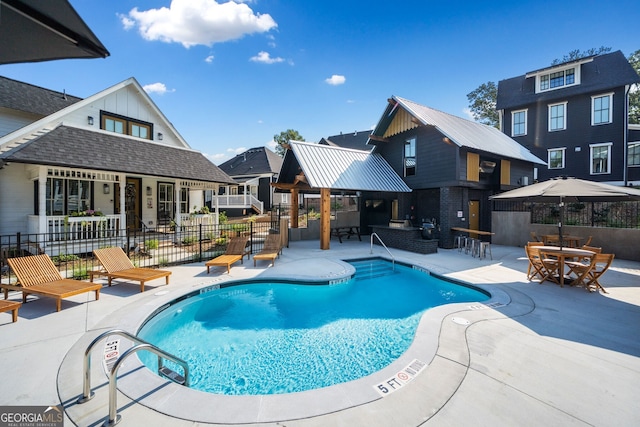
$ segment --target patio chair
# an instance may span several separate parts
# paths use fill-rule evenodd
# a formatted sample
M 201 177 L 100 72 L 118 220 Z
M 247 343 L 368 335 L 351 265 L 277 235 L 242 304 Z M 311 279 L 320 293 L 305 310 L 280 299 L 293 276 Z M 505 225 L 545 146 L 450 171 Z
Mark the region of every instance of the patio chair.
M 94 276 L 106 276 L 108 279 L 108 286 L 112 286 L 112 279 L 122 279 L 140 282 L 140 292 L 144 292 L 145 282 L 164 277 L 166 286 L 169 284 L 170 271 L 157 269 L 136 267 L 129 258 L 121 247 L 109 247 L 92 251 L 102 266 L 102 270 L 90 271 L 90 281 L 93 281 Z
M 527 280 L 531 281 L 537 276 L 539 276 L 542 282 L 545 280 L 547 275 L 543 266 L 540 251 L 535 245 L 526 245 L 525 248 L 525 252 L 529 261 L 527 273 Z
M 541 241 L 537 235 L 536 232 L 532 231 L 531 230 L 530 235 L 533 241 L 540 242 L 541 242 Z
M 47 254 L 10 258 L 7 261 L 11 269 L 16 276 L 18 284 L 14 285 L 6 284 L 0 284 L 0 287 L 4 289 L 4 299 L 7 299 L 9 290 L 21 291 L 23 303 L 26 303 L 27 296 L 31 294 L 43 297 L 48 297 L 56 299 L 56 311 L 61 311 L 61 299 L 88 292 L 94 291 L 96 300 L 98 301 L 101 285 L 73 279 L 67 279 L 62 276 Z
M 249 238 L 248 236 L 240 236 L 230 240 L 224 254 L 208 261 L 205 264 L 207 268 L 207 274 L 210 274 L 210 267 L 215 266 L 226 266 L 227 270 L 229 274 L 231 265 L 239 261 L 243 263 L 244 254 L 249 258 L 249 251 L 246 249 Z
M 533 248 L 534 250 L 538 249 L 540 256 L 540 261 L 543 267 L 542 270 L 545 277 L 541 282 L 545 280 L 549 280 L 555 282 L 553 283 L 561 284 L 562 280 L 560 279 L 560 275 L 565 273 L 560 271 L 560 265 L 558 259 L 552 256 L 546 254 L 542 251 L 534 246 Z
M 0 300 L 0 312 L 3 312 L 12 311 L 12 322 L 16 322 L 18 319 L 18 311 L 22 304 L 20 302 L 4 300 Z
M 572 271 L 576 272 L 577 274 L 586 270 L 585 276 L 581 284 L 590 292 L 601 290 L 604 293 L 608 293 L 599 281 L 600 277 L 608 270 L 614 258 L 614 254 L 606 254 L 596 253 L 593 257 L 590 264 L 576 263 L 573 262 L 567 263 Z
M 583 245 L 584 246 L 588 246 L 590 245 L 592 240 L 592 236 L 589 236 Z
M 275 259 L 282 253 L 281 240 L 279 234 L 269 234 L 266 238 L 264 244 L 263 249 L 259 252 L 253 256 L 254 266 L 256 266 L 256 260 L 269 260 L 273 263 L 275 263 Z

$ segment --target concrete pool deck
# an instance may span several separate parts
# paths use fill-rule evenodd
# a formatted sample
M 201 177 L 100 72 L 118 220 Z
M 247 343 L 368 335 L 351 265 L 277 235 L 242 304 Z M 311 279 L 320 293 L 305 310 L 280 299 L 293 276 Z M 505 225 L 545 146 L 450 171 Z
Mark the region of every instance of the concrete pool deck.
M 397 260 L 422 266 L 435 273 L 483 286 L 495 295 L 490 304 L 465 304 L 435 310 L 424 317 L 420 329 L 432 337 L 418 337 L 404 360 L 377 375 L 336 388 L 321 389 L 305 400 L 304 392 L 251 402 L 231 396 L 211 403 L 210 395 L 189 390 L 186 400 L 174 389 L 182 387 L 153 378 L 149 383 L 145 371 L 125 364 L 119 375 L 118 412 L 122 417 L 119 426 L 209 426 L 221 425 L 286 426 L 349 426 L 574 425 L 639 425 L 640 411 L 637 401 L 640 394 L 640 268 L 639 262 L 616 260 L 601 281 L 609 294 L 589 293 L 582 289 L 526 281 L 527 261 L 522 248 L 493 246 L 493 259 L 480 260 L 453 250 L 439 250 L 438 254 L 423 255 L 390 249 Z M 371 257 L 369 242 L 331 240 L 331 250 L 320 250 L 318 241 L 292 242 L 272 268 L 263 260 L 254 268 L 252 260 L 234 265 L 229 275 L 216 267 L 208 276 L 203 263 L 172 267 L 171 285 L 165 287 L 162 280 L 150 282 L 142 294 L 137 285 L 120 283 L 102 290 L 99 302 L 90 293 L 63 301 L 61 312 L 56 313 L 54 300 L 33 298 L 20 309 L 18 323 L 11 323 L 11 313 L 0 313 L 0 352 L 3 362 L 0 405 L 65 405 L 65 425 L 100 426 L 108 414 L 107 380 L 101 364 L 102 345 L 97 348 L 92 359 L 92 386 L 97 396 L 83 405 L 75 403 L 82 392 L 82 355 L 90 341 L 104 331 L 138 323 L 142 316 L 165 301 L 190 291 L 226 281 L 278 274 L 329 279 L 347 275 L 342 259 Z M 414 379 L 383 398 L 373 388 L 415 357 L 428 364 Z M 375 245 L 372 256 L 389 257 L 384 248 Z M 18 293 L 10 293 L 10 300 L 20 300 Z

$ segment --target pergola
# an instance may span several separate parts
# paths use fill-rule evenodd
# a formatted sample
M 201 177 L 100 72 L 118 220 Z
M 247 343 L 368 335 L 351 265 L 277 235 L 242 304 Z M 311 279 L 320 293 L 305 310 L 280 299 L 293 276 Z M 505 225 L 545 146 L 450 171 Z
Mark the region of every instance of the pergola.
M 372 152 L 294 141 L 290 141 L 277 182 L 272 184 L 277 189 L 291 192 L 292 203 L 291 228 L 298 228 L 298 195 L 302 192 L 320 193 L 320 249 L 330 249 L 331 191 L 372 191 L 395 192 L 410 192 L 411 190 L 389 165 L 383 157 Z

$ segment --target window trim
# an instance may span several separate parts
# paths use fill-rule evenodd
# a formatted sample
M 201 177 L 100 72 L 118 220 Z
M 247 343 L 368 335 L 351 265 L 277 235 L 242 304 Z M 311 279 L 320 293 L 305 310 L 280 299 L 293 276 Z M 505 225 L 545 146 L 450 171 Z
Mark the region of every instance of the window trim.
M 606 175 L 611 174 L 611 156 L 612 150 L 611 148 L 613 144 L 611 141 L 606 143 L 601 143 L 589 144 L 590 150 L 589 160 L 590 166 L 590 175 Z M 594 172 L 593 168 L 593 164 L 594 158 L 593 156 L 595 147 L 596 149 L 602 147 L 608 147 L 607 154 L 607 165 L 606 168 L 608 169 L 604 172 Z
M 640 141 L 630 141 L 627 145 L 627 166 L 630 167 L 640 167 Z M 631 151 L 632 147 L 638 150 L 638 154 L 630 155 L 632 154 L 628 151 Z M 637 157 L 638 158 L 638 162 L 637 163 L 633 163 L 631 162 L 633 157 Z
M 596 126 L 610 124 L 613 122 L 613 98 L 614 92 L 596 95 L 591 96 L 591 125 Z M 596 123 L 595 120 L 595 100 L 599 98 L 604 98 L 609 97 L 608 120 Z
M 403 146 L 403 177 L 414 176 L 417 174 L 417 136 L 413 136 L 405 139 Z M 413 168 L 407 168 L 407 159 L 411 159 L 409 158 L 413 158 L 414 164 Z M 407 146 L 412 146 L 413 150 L 413 156 L 407 156 Z M 413 169 L 413 173 L 408 173 L 409 169 Z
M 154 127 L 153 123 L 143 121 L 113 113 L 102 110 L 100 112 L 100 129 L 106 131 L 111 132 L 106 129 L 105 123 L 107 119 L 109 119 L 123 123 L 123 129 L 124 133 L 112 132 L 120 135 L 125 135 L 136 138 L 141 139 L 149 140 L 153 140 L 153 133 Z M 132 136 L 132 126 L 135 125 L 149 129 L 148 130 L 148 138 L 141 138 L 137 136 Z
M 548 104 L 548 131 L 553 132 L 562 131 L 567 129 L 567 121 L 568 101 L 558 103 Z M 561 104 L 563 107 L 563 127 L 555 129 L 552 129 L 552 117 L 551 112 L 553 107 L 560 106 Z
M 556 90 L 573 86 L 580 84 L 581 78 L 581 64 L 572 64 L 574 65 L 561 68 L 550 70 L 545 71 L 547 72 L 536 74 L 536 79 L 535 83 L 536 89 L 536 93 L 541 93 Z M 558 86 L 551 87 L 552 75 L 558 73 L 563 73 L 563 84 Z M 567 73 L 568 70 L 573 70 L 573 83 L 567 84 L 566 85 Z M 548 87 L 543 89 L 542 86 L 542 81 L 544 77 L 548 77 Z
M 528 109 L 521 109 L 523 110 L 519 110 L 513 111 L 511 113 L 511 135 L 512 137 L 523 136 L 527 136 Z M 523 112 L 524 116 L 524 129 L 523 133 L 516 134 L 515 131 L 515 115 Z
M 550 170 L 555 170 L 564 169 L 566 164 L 566 147 L 556 147 L 558 148 L 553 148 L 547 149 L 548 156 L 547 163 L 547 168 Z M 562 165 L 559 167 L 551 167 L 551 153 L 554 152 L 559 152 L 557 151 L 562 152 Z

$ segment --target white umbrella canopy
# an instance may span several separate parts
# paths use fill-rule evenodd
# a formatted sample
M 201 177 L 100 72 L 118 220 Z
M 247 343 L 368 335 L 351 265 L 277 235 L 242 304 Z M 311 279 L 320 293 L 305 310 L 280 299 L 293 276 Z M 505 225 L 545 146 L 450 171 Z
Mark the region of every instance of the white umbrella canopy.
M 560 208 L 560 220 L 558 224 L 560 241 L 562 247 L 562 225 L 564 218 L 564 206 L 566 202 L 604 202 L 627 201 L 640 201 L 640 190 L 629 187 L 623 187 L 569 177 L 560 177 L 537 183 L 491 196 L 490 200 L 523 201 L 549 203 L 557 203 Z
M 0 0 L 0 64 L 34 62 L 70 58 L 104 58 L 109 56 L 109 52 L 77 13 L 67 0 Z

